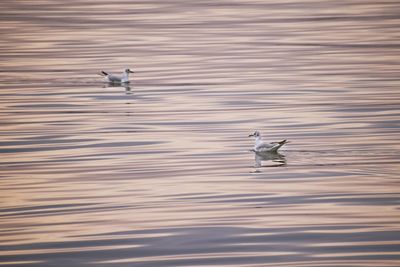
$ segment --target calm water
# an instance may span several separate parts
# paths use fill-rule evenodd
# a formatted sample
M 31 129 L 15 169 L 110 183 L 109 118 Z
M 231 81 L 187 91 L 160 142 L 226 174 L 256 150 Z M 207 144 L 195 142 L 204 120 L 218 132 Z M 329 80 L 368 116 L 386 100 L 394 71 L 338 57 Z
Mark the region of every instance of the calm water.
M 361 0 L 339 1 L 310 0 L 266 1 L 107 1 L 0 1 L 0 153 L 0 266 L 147 266 L 151 267 L 198 266 L 400 266 L 400 149 L 399 138 L 400 116 L 400 2 L 396 0 L 378 1 Z M 246 136 L 259 129 L 269 141 L 290 140 L 277 157 L 263 159 L 259 168 L 251 149 L 254 141 Z M 98 74 L 100 70 L 118 72 L 128 66 L 136 71 L 130 88 L 106 86 Z

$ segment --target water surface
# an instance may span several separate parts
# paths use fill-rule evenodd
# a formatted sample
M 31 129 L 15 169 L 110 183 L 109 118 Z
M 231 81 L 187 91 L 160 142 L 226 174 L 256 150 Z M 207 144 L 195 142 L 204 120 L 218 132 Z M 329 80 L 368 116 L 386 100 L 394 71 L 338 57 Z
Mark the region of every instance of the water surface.
M 398 1 L 255 1 L 204 1 L 200 3 L 179 1 L 57 1 L 6 1 L 0 2 L 0 57 L 0 192 L 0 265 L 35 266 L 282 266 L 398 266 L 400 261 L 399 165 L 400 47 L 400 5 Z M 263 159 L 259 167 L 252 151 L 253 141 L 246 136 L 257 129 L 270 141 L 290 140 L 277 157 Z M 100 70 L 118 72 L 128 66 L 136 72 L 129 87 L 107 86 L 98 74 Z

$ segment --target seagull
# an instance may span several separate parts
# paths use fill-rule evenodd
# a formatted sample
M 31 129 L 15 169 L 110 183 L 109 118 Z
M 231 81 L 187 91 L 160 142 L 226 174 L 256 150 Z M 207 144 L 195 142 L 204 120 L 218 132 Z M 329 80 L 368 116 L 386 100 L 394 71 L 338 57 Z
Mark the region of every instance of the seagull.
M 105 77 L 106 80 L 110 83 L 129 83 L 129 73 L 135 73 L 128 68 L 127 69 L 126 68 L 122 74 L 123 75 L 116 75 L 110 74 L 104 71 L 101 71 L 101 75 Z
M 255 137 L 255 145 L 253 151 L 256 153 L 277 153 L 278 149 L 288 142 L 289 141 L 285 140 L 278 142 L 274 142 L 268 143 L 264 142 L 259 131 L 255 131 L 254 133 L 249 135 L 249 137 Z

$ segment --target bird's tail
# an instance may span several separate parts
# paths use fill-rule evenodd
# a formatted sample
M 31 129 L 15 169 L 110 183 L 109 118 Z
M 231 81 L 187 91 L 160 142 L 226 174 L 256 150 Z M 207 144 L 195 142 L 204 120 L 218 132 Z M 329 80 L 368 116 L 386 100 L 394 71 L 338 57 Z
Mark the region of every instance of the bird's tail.
M 283 140 L 279 142 L 277 142 L 277 145 L 272 148 L 271 151 L 272 152 L 277 152 L 279 148 L 280 148 L 285 144 L 289 142 L 285 139 L 286 140 Z
M 283 145 L 288 142 L 286 139 L 285 140 L 278 142 L 278 144 Z
M 101 75 L 108 76 L 109 74 L 102 70 L 101 73 Z

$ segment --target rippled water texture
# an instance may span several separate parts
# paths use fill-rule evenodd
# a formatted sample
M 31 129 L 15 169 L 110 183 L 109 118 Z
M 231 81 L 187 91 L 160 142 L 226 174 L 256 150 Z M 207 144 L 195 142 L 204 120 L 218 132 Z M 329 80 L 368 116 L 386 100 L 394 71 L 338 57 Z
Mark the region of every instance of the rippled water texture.
M 375 266 L 400 266 L 399 128 L 400 112 L 400 2 L 396 0 L 378 1 L 360 0 L 338 1 L 310 0 L 240 1 L 103 1 L 44 1 L 2 0 L 0 4 L 0 141 L 0 266 L 95 266 L 106 267 L 135 266 L 164 267 L 187 266 Z M 246 136 L 259 129 L 269 141 L 290 140 L 279 155 L 257 159 L 251 150 L 255 141 Z M 135 71 L 130 87 L 108 86 L 98 74 L 102 70 L 119 73 L 126 66 Z

